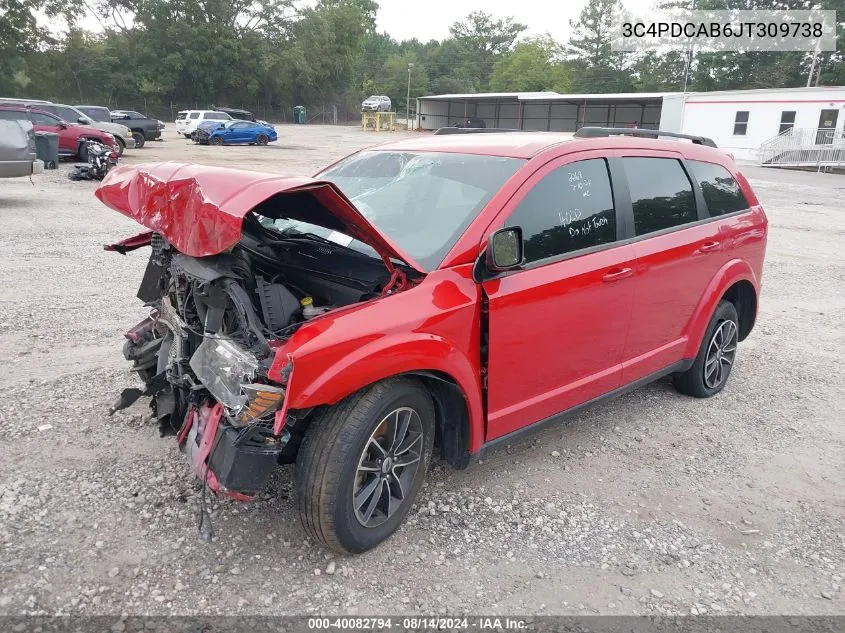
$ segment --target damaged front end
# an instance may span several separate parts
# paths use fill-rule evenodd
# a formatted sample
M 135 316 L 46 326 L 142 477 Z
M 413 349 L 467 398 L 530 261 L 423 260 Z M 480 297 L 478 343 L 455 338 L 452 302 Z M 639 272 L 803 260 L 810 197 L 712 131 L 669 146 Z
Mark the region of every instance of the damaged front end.
M 270 383 L 266 376 L 278 338 L 271 344 L 266 337 L 284 333 L 271 331 L 264 324 L 267 314 L 257 315 L 250 296 L 225 261 L 199 261 L 177 253 L 157 234 L 151 235 L 152 252 L 138 296 L 151 308 L 150 316 L 127 332 L 123 353 L 145 385 L 145 389 L 126 389 L 111 412 L 130 406 L 140 396 L 149 396 L 152 415 L 158 420 L 162 434 L 175 434 L 199 478 L 215 490 L 234 496 L 251 495 L 261 490 L 274 467 L 285 460 L 285 449 L 292 435 L 287 428 L 275 433 L 276 417 L 284 401 L 284 386 Z
M 260 492 L 277 464 L 294 462 L 308 411 L 286 411 L 286 391 L 295 361 L 290 355 L 276 360 L 290 336 L 307 322 L 328 311 L 403 290 L 418 271 L 408 264 L 386 237 L 378 233 L 331 183 L 193 166 L 162 164 L 115 170 L 96 193 L 103 202 L 142 223 L 149 231 L 104 248 L 123 254 L 149 246 L 152 251 L 137 295 L 150 310 L 149 316 L 126 333 L 124 355 L 145 386 L 124 390 L 111 412 L 128 407 L 142 396 L 149 396 L 152 416 L 158 421 L 162 434 L 174 434 L 198 477 L 213 491 L 243 499 Z M 314 235 L 279 230 L 274 222 L 281 218 L 307 218 L 310 222 L 356 237 L 376 252 L 370 256 Z M 281 362 L 283 369 L 270 380 L 267 371 Z

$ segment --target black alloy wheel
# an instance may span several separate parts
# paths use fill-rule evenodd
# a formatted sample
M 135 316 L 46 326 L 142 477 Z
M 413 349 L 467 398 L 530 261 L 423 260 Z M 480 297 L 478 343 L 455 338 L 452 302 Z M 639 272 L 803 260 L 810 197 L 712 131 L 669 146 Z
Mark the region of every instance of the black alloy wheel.
M 353 506 L 357 520 L 365 527 L 372 528 L 382 525 L 398 510 L 405 501 L 420 465 L 423 435 L 422 424 L 419 414 L 409 407 L 401 407 L 387 414 L 372 433 L 359 459 L 356 476 L 352 486 Z
M 433 452 L 435 425 L 435 409 L 430 394 L 421 381 L 411 377 L 401 376 L 380 381 L 353 394 L 334 405 L 316 411 L 305 434 L 296 459 L 295 474 L 299 514 L 306 533 L 316 541 L 340 553 L 360 553 L 376 547 L 397 530 L 409 511 L 421 487 Z
M 690 367 L 686 371 L 673 375 L 673 383 L 680 392 L 694 397 L 703 398 L 710 397 L 720 392 L 724 387 L 735 363 L 739 336 L 739 320 L 735 306 L 729 301 L 724 300 L 719 303 L 707 328 L 695 359 Z

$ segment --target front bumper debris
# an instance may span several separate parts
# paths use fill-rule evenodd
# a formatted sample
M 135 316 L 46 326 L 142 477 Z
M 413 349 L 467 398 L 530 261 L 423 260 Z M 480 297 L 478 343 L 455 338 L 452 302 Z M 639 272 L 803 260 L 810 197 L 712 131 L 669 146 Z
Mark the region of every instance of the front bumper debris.
M 257 425 L 238 430 L 223 423 L 223 408 L 219 403 L 212 406 L 206 405 L 189 409 L 185 424 L 179 435 L 179 444 L 192 466 L 196 476 L 214 492 L 239 500 L 249 500 L 263 490 L 270 475 L 277 466 L 290 436 L 286 431 L 281 437 L 273 437 L 270 430 Z

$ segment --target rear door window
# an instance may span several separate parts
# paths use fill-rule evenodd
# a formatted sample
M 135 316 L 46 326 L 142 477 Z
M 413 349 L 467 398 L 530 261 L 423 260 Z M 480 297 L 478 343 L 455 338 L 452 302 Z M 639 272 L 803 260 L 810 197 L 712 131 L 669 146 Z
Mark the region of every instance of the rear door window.
M 693 176 L 700 185 L 705 202 L 712 217 L 723 215 L 747 209 L 749 205 L 739 185 L 727 169 L 720 165 L 697 161 L 686 161 Z
M 607 166 L 605 159 L 590 159 L 567 164 L 553 170 L 536 183 L 519 204 L 507 221 L 506 226 L 520 226 L 523 231 L 526 262 L 533 262 L 616 241 L 616 215 Z
M 643 157 L 627 157 L 621 159 L 626 174 L 632 202 L 635 228 L 635 234 L 639 236 L 687 224 L 697 220 L 697 210 L 692 185 L 680 162 L 676 159 Z

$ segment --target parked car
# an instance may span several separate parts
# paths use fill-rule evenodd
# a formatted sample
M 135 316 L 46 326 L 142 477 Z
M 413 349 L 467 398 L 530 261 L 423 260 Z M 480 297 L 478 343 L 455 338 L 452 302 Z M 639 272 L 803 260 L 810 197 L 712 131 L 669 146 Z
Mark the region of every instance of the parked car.
M 145 383 L 145 389 L 125 390 L 113 410 L 151 393 L 153 414 L 165 428 L 171 425 L 196 474 L 213 492 L 244 499 L 262 490 L 277 464 L 295 462 L 296 493 L 304 529 L 315 541 L 340 552 L 361 552 L 376 546 L 396 530 L 412 506 L 435 450 L 445 462 L 463 469 L 488 449 L 583 407 L 669 375 L 681 393 L 705 398 L 721 393 L 738 358 L 736 345 L 752 332 L 756 318 L 767 235 L 767 216 L 733 159 L 704 139 L 669 140 L 623 136 L 613 129 L 591 139 L 589 127 L 574 136 L 554 133 L 456 134 L 408 139 L 354 154 L 308 179 L 197 165 L 163 163 L 115 169 L 95 194 L 103 203 L 143 224 L 149 230 L 106 248 L 122 253 L 150 245 L 151 255 L 138 297 L 153 309 L 150 316 L 127 332 L 124 353 Z M 161 196 L 162 188 L 178 181 L 178 195 Z
M 118 152 L 121 156 L 124 148 L 135 148 L 135 142 L 129 129 L 125 126 L 113 123 L 107 118 L 103 120 L 94 117 L 77 107 L 61 104 L 56 104 L 49 101 L 30 99 L 0 98 L 0 105 L 13 105 L 31 107 L 52 114 L 69 123 L 80 124 L 90 126 L 112 134 L 119 143 Z M 107 112 L 109 110 L 102 108 Z
M 194 140 L 201 144 L 210 144 L 214 145 L 235 144 L 264 145 L 277 140 L 276 130 L 271 126 L 249 121 L 232 120 L 224 122 L 216 122 L 211 126 L 200 126 L 194 133 Z
M 192 138 L 193 131 L 196 131 L 198 124 L 204 121 L 215 121 L 219 122 L 232 120 L 232 118 L 228 113 L 212 110 L 188 110 L 178 112 L 175 124 L 177 132 L 183 135 L 187 138 Z
M 0 178 L 29 176 L 44 172 L 44 162 L 37 158 L 34 134 L 32 124 L 25 120 L 8 120 L 0 118 L 0 173 Z M 0 110 L 0 117 L 3 113 Z
M 66 121 L 81 124 L 101 130 L 114 136 L 118 144 L 118 156 L 122 155 L 125 148 L 133 149 L 136 144 L 131 131 L 127 126 L 107 120 L 103 121 L 93 118 L 77 107 L 61 104 L 45 103 L 43 104 L 34 104 L 30 106 L 57 116 Z
M 148 140 L 154 140 L 161 137 L 163 126 L 159 120 L 150 118 L 136 111 L 114 110 L 110 112 L 112 121 L 120 123 L 130 128 L 137 147 L 141 149 Z
M 71 123 L 52 114 L 32 107 L 24 106 L 0 105 L 0 119 L 11 120 L 28 120 L 32 125 L 35 131 L 45 131 L 59 134 L 59 155 L 65 157 L 75 157 L 82 161 L 87 163 L 87 157 L 85 140 L 95 140 L 119 152 L 119 146 L 114 136 L 101 130 L 88 126 Z
M 384 111 L 389 112 L 391 109 L 391 101 L 389 97 L 375 95 L 377 96 L 371 96 L 362 102 L 361 107 L 362 112 L 365 111 Z

